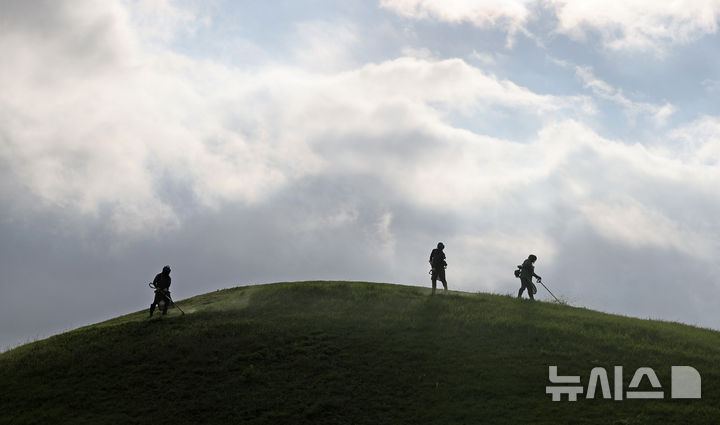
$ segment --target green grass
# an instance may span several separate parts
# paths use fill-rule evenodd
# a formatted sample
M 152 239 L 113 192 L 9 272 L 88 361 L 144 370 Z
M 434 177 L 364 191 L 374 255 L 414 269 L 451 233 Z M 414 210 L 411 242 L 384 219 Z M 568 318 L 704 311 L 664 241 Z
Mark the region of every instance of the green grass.
M 714 424 L 720 417 L 720 365 L 720 333 L 674 323 L 634 319 L 549 303 L 521 301 L 508 296 L 460 293 L 430 297 L 428 289 L 396 285 L 350 282 L 300 282 L 252 286 L 218 291 L 179 302 L 186 316 L 173 309 L 168 316 L 148 319 L 143 311 L 25 345 L 0 355 L 0 423 L 5 424 L 409 424 Z M 606 367 L 612 385 L 612 366 L 623 365 L 625 390 L 638 366 L 653 367 L 666 391 L 666 400 L 586 400 L 553 402 L 545 392 L 548 382 L 548 365 L 558 365 L 561 375 L 580 375 L 584 386 L 593 367 Z M 670 366 L 687 364 L 697 369 L 703 378 L 702 400 L 670 400 Z

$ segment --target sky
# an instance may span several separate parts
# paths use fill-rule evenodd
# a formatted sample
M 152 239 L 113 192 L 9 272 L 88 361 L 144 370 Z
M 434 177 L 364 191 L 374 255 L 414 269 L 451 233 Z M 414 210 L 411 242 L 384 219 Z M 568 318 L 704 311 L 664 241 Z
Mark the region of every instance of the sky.
M 201 1 L 197 0 L 2 0 L 0 10 L 0 350 L 148 307 L 153 295 L 147 284 L 167 263 L 173 270 L 173 298 L 180 299 L 232 286 L 299 280 L 359 280 L 430 286 L 428 256 L 440 240 L 446 245 L 448 284 L 453 290 L 515 294 L 520 285 L 511 272 L 531 253 L 537 255 L 536 271 L 554 294 L 570 304 L 606 312 L 720 329 L 720 265 L 720 163 L 720 0 L 661 2 L 649 0 L 344 0 Z M 542 300 L 552 298 L 539 287 Z

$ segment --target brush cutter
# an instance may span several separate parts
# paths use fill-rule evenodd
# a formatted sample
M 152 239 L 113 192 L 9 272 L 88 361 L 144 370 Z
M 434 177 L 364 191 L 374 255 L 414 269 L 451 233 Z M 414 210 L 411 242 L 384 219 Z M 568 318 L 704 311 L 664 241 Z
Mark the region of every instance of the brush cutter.
M 541 279 L 538 278 L 537 281 L 539 283 L 544 287 L 557 302 L 560 303 L 560 300 L 556 297 L 554 295 L 542 282 Z
M 173 301 L 170 295 L 170 292 L 166 290 L 163 290 L 157 287 L 151 282 L 148 285 L 157 292 L 160 291 L 166 299 L 166 300 L 170 302 L 172 306 L 176 307 L 181 313 L 183 315 L 185 314 L 183 310 Z

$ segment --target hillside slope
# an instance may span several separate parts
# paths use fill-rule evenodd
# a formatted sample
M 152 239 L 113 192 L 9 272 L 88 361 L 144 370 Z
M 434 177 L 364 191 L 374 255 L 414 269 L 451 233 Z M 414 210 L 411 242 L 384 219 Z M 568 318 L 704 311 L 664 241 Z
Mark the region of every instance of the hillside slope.
M 626 318 L 549 303 L 522 301 L 505 296 L 459 293 L 429 297 L 429 289 L 387 284 L 348 282 L 299 282 L 243 287 L 214 292 L 179 302 L 186 316 L 173 309 L 167 317 L 147 319 L 145 310 L 26 345 L 0 355 L 0 424 L 222 424 L 226 423 L 263 424 L 586 424 L 717 423 L 720 419 L 720 392 L 716 384 L 720 375 L 720 333 L 678 324 Z M 626 390 L 637 367 L 652 367 L 666 392 L 663 400 L 613 400 L 578 398 L 577 402 L 553 402 L 547 393 L 549 365 L 557 365 L 560 375 L 580 375 L 585 388 L 592 367 L 605 367 L 613 389 L 613 366 L 623 365 L 623 385 Z M 670 366 L 691 365 L 702 375 L 702 400 L 670 400 Z M 652 390 L 647 377 L 639 389 Z

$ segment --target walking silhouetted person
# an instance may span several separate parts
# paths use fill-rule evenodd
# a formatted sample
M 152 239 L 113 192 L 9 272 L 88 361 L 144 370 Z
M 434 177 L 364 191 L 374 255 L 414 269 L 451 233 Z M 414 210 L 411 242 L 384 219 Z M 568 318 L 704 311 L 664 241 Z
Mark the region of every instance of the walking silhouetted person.
M 522 265 L 517 265 L 520 270 L 521 287 L 518 293 L 518 298 L 521 298 L 523 291 L 527 288 L 529 298 L 534 300 L 534 296 L 533 296 L 536 291 L 536 289 L 532 281 L 533 276 L 537 278 L 539 283 L 542 280 L 541 277 L 534 272 L 534 264 L 538 258 L 536 256 L 531 254 L 523 263 Z
M 430 255 L 429 261 L 431 265 L 432 269 L 430 273 L 431 274 L 432 288 L 432 294 L 434 294 L 436 289 L 436 283 L 438 279 L 442 282 L 446 293 L 448 288 L 445 273 L 445 269 L 447 265 L 446 261 L 446 256 L 444 252 L 444 244 L 439 241 L 437 248 L 433 249 Z
M 167 310 L 171 301 L 170 296 L 169 288 L 171 284 L 171 279 L 170 274 L 171 270 L 169 266 L 163 266 L 162 272 L 156 275 L 151 285 L 155 288 L 155 296 L 153 302 L 150 307 L 149 315 L 152 316 L 157 306 L 161 307 L 163 316 L 167 314 Z

